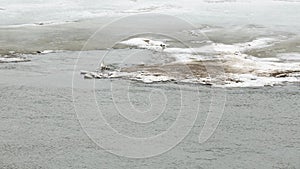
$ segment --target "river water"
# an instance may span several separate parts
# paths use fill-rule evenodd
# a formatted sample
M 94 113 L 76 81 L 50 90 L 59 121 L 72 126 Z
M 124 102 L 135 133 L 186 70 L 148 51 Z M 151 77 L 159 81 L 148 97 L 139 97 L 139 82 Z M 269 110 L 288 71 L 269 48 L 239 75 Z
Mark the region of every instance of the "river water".
M 121 1 L 42 1 L 38 0 L 28 1 L 13 0 L 6 2 L 0 0 L 0 79 L 0 120 L 0 168 L 300 168 L 299 106 L 300 98 L 299 78 L 300 74 L 299 11 L 300 3 L 296 1 L 194 1 L 145 1 L 141 0 Z M 101 63 L 107 65 L 109 70 L 98 70 Z

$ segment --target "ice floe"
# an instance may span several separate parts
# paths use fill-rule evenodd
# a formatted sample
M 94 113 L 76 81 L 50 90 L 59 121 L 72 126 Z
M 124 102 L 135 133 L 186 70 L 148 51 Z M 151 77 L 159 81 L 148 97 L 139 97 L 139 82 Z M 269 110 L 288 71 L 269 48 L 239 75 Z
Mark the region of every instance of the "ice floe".
M 244 43 L 238 43 L 230 45 L 225 44 L 215 43 L 197 48 L 179 48 L 170 46 L 161 41 L 148 39 L 149 38 L 133 38 L 119 43 L 132 47 L 168 53 L 173 57 L 176 58 L 176 61 L 165 65 L 144 66 L 132 67 L 128 69 L 102 69 L 92 72 L 84 71 L 80 72 L 88 79 L 97 78 L 120 78 L 143 82 L 144 83 L 167 82 L 172 82 L 192 83 L 210 85 L 217 87 L 255 87 L 279 85 L 287 83 L 300 83 L 300 68 L 299 55 L 294 53 L 284 54 L 271 58 L 260 58 L 249 55 L 244 52 L 248 50 L 263 48 L 273 45 L 276 39 L 270 38 L 264 38 L 256 39 L 252 41 Z M 207 64 L 220 67 L 221 73 L 210 78 L 210 72 L 214 72 L 214 70 L 206 70 Z M 190 75 L 185 74 L 190 71 L 183 71 L 183 69 L 176 70 L 180 65 L 184 65 L 193 73 Z M 296 62 L 282 62 L 282 60 L 296 60 Z
M 134 38 L 127 40 L 126 40 L 119 43 L 122 44 L 129 46 L 145 49 L 156 50 L 162 50 L 167 46 L 169 45 L 164 43 L 164 42 L 152 40 L 147 38 Z
M 10 63 L 23 62 L 27 62 L 31 60 L 25 57 L 17 57 L 7 56 L 3 56 L 5 57 L 0 57 L 0 63 Z
M 280 59 L 287 61 L 300 61 L 300 53 L 279 53 L 281 54 L 277 54 L 277 57 Z

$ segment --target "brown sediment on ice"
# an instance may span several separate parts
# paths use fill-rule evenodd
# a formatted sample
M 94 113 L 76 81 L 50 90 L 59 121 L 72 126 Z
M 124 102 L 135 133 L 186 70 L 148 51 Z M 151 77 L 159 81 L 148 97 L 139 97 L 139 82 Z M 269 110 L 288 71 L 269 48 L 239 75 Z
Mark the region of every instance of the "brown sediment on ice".
M 166 75 L 174 77 L 183 76 L 193 76 L 197 78 L 204 78 L 210 76 L 216 76 L 221 75 L 225 73 L 250 73 L 254 71 L 255 70 L 247 69 L 243 70 L 243 69 L 230 66 L 230 64 L 219 61 L 193 61 L 195 62 L 181 63 L 173 63 L 162 65 L 139 65 L 130 67 L 126 67 L 121 69 L 121 72 L 127 72 L 131 73 L 134 72 L 143 71 L 148 72 L 154 74 L 159 74 Z
M 139 65 L 130 67 L 126 67 L 121 69 L 121 72 L 126 72 L 130 73 L 135 72 L 146 72 L 159 76 L 159 75 L 170 76 L 177 78 L 189 78 L 193 76 L 195 78 L 204 78 L 212 75 L 216 75 L 222 73 L 224 73 L 223 67 L 219 64 L 216 62 L 212 61 L 210 62 L 199 62 L 179 63 L 173 63 L 161 65 Z
M 130 73 L 135 72 L 145 72 L 150 73 L 154 75 L 161 76 L 168 76 L 173 77 L 177 79 L 182 79 L 201 78 L 214 77 L 226 74 L 251 74 L 263 77 L 276 77 L 274 78 L 288 77 L 296 73 L 300 74 L 300 70 L 275 70 L 261 71 L 252 67 L 236 67 L 231 64 L 231 62 L 221 61 L 194 61 L 196 62 L 180 63 L 173 63 L 162 65 L 139 65 L 130 67 L 122 68 L 120 72 L 126 72 Z

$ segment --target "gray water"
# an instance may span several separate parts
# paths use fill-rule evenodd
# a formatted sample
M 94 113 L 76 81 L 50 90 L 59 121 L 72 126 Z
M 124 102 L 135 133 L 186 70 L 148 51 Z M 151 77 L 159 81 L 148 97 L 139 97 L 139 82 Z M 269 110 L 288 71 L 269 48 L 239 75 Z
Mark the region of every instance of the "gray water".
M 115 155 L 98 146 L 85 132 L 77 117 L 72 100 L 72 77 L 74 65 L 78 52 L 65 52 L 59 54 L 55 53 L 37 56 L 35 55 L 29 56 L 33 62 L 13 64 L 0 64 L 1 73 L 0 130 L 1 139 L 0 146 L 0 168 L 283 168 L 299 168 L 299 148 L 300 144 L 299 125 L 299 99 L 300 88 L 296 85 L 256 88 L 238 88 L 226 89 L 227 100 L 222 118 L 217 128 L 211 137 L 205 142 L 200 144 L 197 140 L 207 115 L 212 91 L 217 90 L 206 86 L 179 84 L 161 83 L 148 85 L 142 83 L 119 80 L 96 80 L 96 97 L 82 99 L 80 105 L 88 112 L 95 111 L 89 106 L 96 99 L 104 113 L 107 120 L 112 126 L 124 134 L 136 137 L 144 137 L 157 134 L 167 129 L 174 121 L 178 113 L 177 95 L 179 88 L 183 93 L 192 96 L 199 90 L 200 110 L 194 126 L 185 138 L 176 146 L 169 151 L 151 158 L 134 159 Z M 162 90 L 168 97 L 168 103 L 163 116 L 149 127 L 129 123 L 116 114 L 116 106 L 128 106 L 125 98 L 121 95 L 115 95 L 115 102 L 112 101 L 112 93 L 130 83 L 130 93 L 133 106 L 142 111 L 148 110 L 150 102 L 147 98 L 153 89 Z M 78 96 L 84 96 L 92 90 L 93 80 L 83 80 L 78 71 L 75 75 L 74 93 Z M 81 68 L 92 68 L 98 58 L 91 51 L 82 54 L 87 60 L 80 64 Z M 185 97 L 188 103 L 198 98 Z M 114 84 L 114 91 L 110 90 L 110 84 Z M 193 107 L 184 107 L 185 112 Z M 161 96 L 156 96 L 158 100 Z

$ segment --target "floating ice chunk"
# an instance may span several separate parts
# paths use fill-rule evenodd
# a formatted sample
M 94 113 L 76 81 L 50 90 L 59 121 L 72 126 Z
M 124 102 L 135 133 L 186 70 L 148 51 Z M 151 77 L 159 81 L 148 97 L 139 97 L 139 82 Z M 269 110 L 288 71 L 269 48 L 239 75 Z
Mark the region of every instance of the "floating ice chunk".
M 213 46 L 214 50 L 220 52 L 229 53 L 242 52 L 253 49 L 258 49 L 267 47 L 273 45 L 273 42 L 276 42 L 277 40 L 273 38 L 259 38 L 261 39 L 257 39 L 250 42 L 242 43 L 238 43 L 231 45 L 219 43 L 214 43 Z
M 169 46 L 163 42 L 159 41 L 152 40 L 145 38 L 132 38 L 134 39 L 130 39 L 125 41 L 120 42 L 120 44 L 123 44 L 128 46 L 132 46 L 140 48 L 148 49 L 153 50 L 162 50 L 167 46 Z
M 21 57 L 0 57 L 0 63 L 7 63 L 22 62 L 26 62 L 31 61 L 29 59 Z
M 173 81 L 191 83 L 211 85 L 218 87 L 254 87 L 271 86 L 279 84 L 299 82 L 300 78 L 300 62 L 289 62 L 291 63 L 281 62 L 283 58 L 288 58 L 284 55 L 281 55 L 281 58 L 259 58 L 242 53 L 247 50 L 261 48 L 273 45 L 276 40 L 271 38 L 262 38 L 254 40 L 250 42 L 227 45 L 228 44 L 215 43 L 197 48 L 183 48 L 169 47 L 163 50 L 163 42 L 151 40 L 146 38 L 134 38 L 119 43 L 121 43 L 129 46 L 135 46 L 139 48 L 158 51 L 165 52 L 176 58 L 176 63 L 183 64 L 189 64 L 190 61 L 196 63 L 199 61 L 203 62 L 199 66 L 207 64 L 215 64 L 222 67 L 225 71 L 218 77 L 209 78 L 205 73 L 200 73 L 197 78 L 188 76 L 179 70 L 177 78 L 170 77 L 163 73 L 153 71 L 149 72 L 145 71 L 141 68 L 131 72 L 123 72 L 120 70 L 110 70 L 92 73 L 82 72 L 89 78 L 121 78 L 139 81 L 144 83 L 165 82 Z M 199 69 L 195 67 L 189 67 L 195 71 L 203 71 L 203 69 Z M 292 56 L 298 58 L 300 55 L 294 55 Z M 290 57 L 292 55 L 286 54 Z
M 89 73 L 88 73 L 84 75 L 84 78 L 87 79 L 93 79 L 93 76 Z
M 89 71 L 82 70 L 81 69 L 80 74 L 86 75 L 85 74 L 89 73 Z
M 296 77 L 279 77 L 281 78 L 275 77 L 266 77 L 256 76 L 252 74 L 227 74 L 227 79 L 224 84 L 213 84 L 214 87 L 260 87 L 269 86 L 280 85 L 286 83 L 295 83 L 299 82 L 300 79 Z
M 272 57 L 270 58 L 257 58 L 257 60 L 264 62 L 279 62 L 282 60 L 278 58 L 274 58 Z
M 133 38 L 128 40 L 120 42 L 120 44 L 123 44 L 129 46 L 133 46 L 139 48 L 152 50 L 157 51 L 161 51 L 173 54 L 197 54 L 201 53 L 214 54 L 224 54 L 232 53 L 230 54 L 240 53 L 249 50 L 253 49 L 257 49 L 267 47 L 273 45 L 273 42 L 276 42 L 277 40 L 273 38 L 264 38 L 256 39 L 252 41 L 244 43 L 229 44 L 215 43 L 214 43 L 197 48 L 180 48 L 172 47 L 166 48 L 166 46 L 170 46 L 160 41 L 151 40 L 146 38 Z
M 56 52 L 53 50 L 45 50 L 40 52 L 43 54 L 46 54 Z
M 238 43 L 234 45 L 240 48 L 240 51 L 243 51 L 252 49 L 256 49 L 268 47 L 273 45 L 274 41 L 275 42 L 279 40 L 272 38 L 258 38 L 260 39 L 256 39 L 250 42 L 242 43 Z
M 174 78 L 166 76 L 161 75 L 159 76 L 155 74 L 138 74 L 138 75 L 130 79 L 134 80 L 139 81 L 146 83 L 162 82 L 166 82 L 175 80 Z
M 240 51 L 240 47 L 238 46 L 233 45 L 219 44 L 215 43 L 214 45 L 213 43 L 213 49 L 218 52 L 231 53 L 237 52 Z
M 39 54 L 43 54 L 56 53 L 61 52 L 64 50 L 45 50 L 41 51 L 37 51 L 35 52 Z
M 280 53 L 282 54 L 278 54 L 277 57 L 283 60 L 290 61 L 300 61 L 300 53 Z

